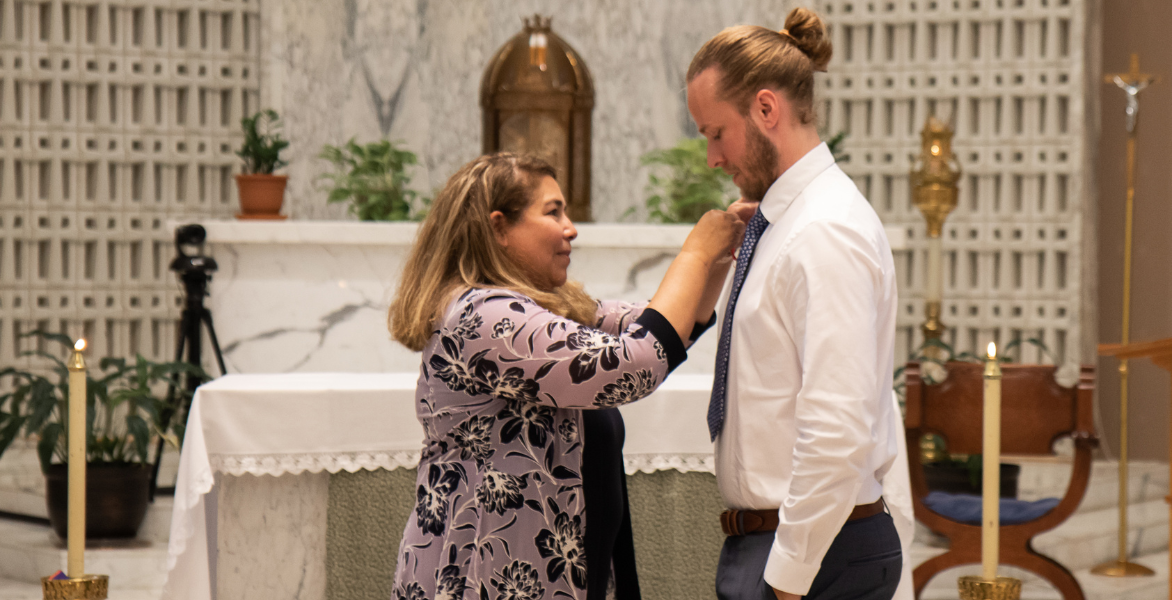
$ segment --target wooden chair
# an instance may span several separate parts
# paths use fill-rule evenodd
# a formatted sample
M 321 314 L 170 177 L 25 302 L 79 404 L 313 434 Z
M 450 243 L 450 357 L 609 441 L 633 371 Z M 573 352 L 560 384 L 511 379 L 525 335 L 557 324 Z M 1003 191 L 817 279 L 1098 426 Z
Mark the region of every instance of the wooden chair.
M 1085 600 L 1081 587 L 1067 568 L 1032 549 L 1031 538 L 1064 522 L 1078 507 L 1087 489 L 1092 463 L 1092 450 L 1099 442 L 1094 432 L 1092 407 L 1094 368 L 1084 365 L 1076 388 L 1062 388 L 1055 380 L 1055 366 L 1002 365 L 1002 453 L 1009 455 L 1054 455 L 1053 443 L 1063 437 L 1073 438 L 1075 449 L 1072 476 L 1065 495 L 1057 506 L 1034 521 L 1002 526 L 1000 533 L 1000 564 L 1012 565 L 1034 572 L 1054 585 L 1066 600 Z M 931 578 L 947 568 L 981 562 L 981 526 L 953 521 L 929 509 L 923 502 L 928 490 L 918 450 L 923 434 L 936 433 L 945 439 L 950 452 L 962 454 L 982 453 L 983 364 L 955 362 L 947 364 L 948 378 L 939 385 L 924 385 L 918 363 L 910 363 L 906 371 L 907 394 L 905 423 L 915 518 L 933 531 L 950 539 L 950 549 L 917 567 L 912 575 L 917 599 Z

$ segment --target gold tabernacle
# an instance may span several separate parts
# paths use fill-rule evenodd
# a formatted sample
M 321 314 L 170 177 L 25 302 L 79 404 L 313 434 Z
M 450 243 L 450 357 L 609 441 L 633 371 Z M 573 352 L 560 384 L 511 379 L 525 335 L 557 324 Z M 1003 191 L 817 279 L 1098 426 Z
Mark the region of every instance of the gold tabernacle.
M 533 154 L 550 163 L 557 172 L 557 179 L 566 198 L 569 216 L 576 222 L 591 222 L 590 184 L 591 176 L 591 124 L 594 96 L 592 76 L 577 52 L 551 30 L 551 18 L 535 15 L 524 20 L 524 29 L 501 47 L 487 65 L 481 82 L 480 103 L 482 110 L 482 151 L 486 154 L 501 151 Z

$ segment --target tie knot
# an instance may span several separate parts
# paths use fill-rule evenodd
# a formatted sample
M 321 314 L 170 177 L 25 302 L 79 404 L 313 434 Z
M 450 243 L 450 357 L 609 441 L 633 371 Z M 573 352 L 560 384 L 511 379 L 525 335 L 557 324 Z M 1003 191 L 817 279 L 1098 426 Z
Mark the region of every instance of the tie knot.
M 759 208 L 758 210 L 750 220 L 746 227 L 749 230 L 763 231 L 766 226 L 768 226 L 769 222 Z

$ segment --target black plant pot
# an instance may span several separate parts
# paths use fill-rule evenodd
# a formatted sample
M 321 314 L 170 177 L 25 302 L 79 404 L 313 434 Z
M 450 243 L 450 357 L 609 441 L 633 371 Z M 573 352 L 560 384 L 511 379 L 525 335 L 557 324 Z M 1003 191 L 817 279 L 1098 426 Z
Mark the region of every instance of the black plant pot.
M 151 466 L 134 463 L 89 463 L 86 470 L 86 539 L 134 538 L 144 519 L 148 507 Z M 51 465 L 46 473 L 46 495 L 50 524 L 61 539 L 67 539 L 68 505 L 68 468 L 66 464 Z
M 939 462 L 923 464 L 924 473 L 929 490 L 952 493 L 973 494 L 978 495 L 982 493 L 979 483 L 974 487 L 971 482 L 969 470 L 965 464 L 953 462 Z M 1021 469 L 1019 465 L 1001 463 L 1000 468 L 1000 497 L 1017 499 L 1018 481 Z

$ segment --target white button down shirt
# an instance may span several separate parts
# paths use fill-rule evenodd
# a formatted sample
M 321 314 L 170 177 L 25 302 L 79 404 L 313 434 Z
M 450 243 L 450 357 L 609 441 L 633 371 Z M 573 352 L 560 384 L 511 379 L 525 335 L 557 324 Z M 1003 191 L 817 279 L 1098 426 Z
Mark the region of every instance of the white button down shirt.
M 806 594 L 830 545 L 855 505 L 872 503 L 882 496 L 881 480 L 896 458 L 900 428 L 891 393 L 897 296 L 894 263 L 884 229 L 874 210 L 849 178 L 839 169 L 826 145 L 822 143 L 791 166 L 770 187 L 759 207 L 770 224 L 760 238 L 735 309 L 730 353 L 726 418 L 715 447 L 718 486 L 727 507 L 737 509 L 779 509 L 780 525 L 763 575 L 766 582 L 783 592 Z

